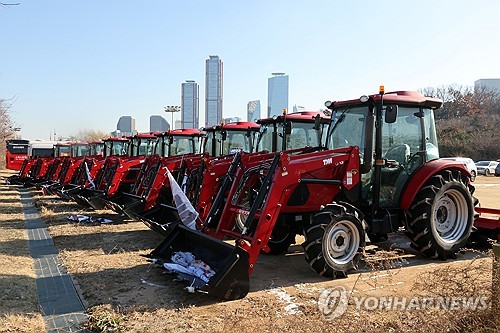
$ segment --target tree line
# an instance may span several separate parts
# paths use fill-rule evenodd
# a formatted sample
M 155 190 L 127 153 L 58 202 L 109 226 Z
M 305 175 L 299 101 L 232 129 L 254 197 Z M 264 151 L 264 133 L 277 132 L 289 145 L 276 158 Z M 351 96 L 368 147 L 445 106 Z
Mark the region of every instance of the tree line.
M 465 86 L 451 85 L 435 88 L 427 88 L 420 90 L 424 95 L 441 99 L 444 103 L 442 107 L 435 112 L 436 126 L 439 141 L 440 157 L 471 157 L 474 161 L 483 160 L 495 160 L 500 159 L 500 92 L 482 87 L 476 88 Z

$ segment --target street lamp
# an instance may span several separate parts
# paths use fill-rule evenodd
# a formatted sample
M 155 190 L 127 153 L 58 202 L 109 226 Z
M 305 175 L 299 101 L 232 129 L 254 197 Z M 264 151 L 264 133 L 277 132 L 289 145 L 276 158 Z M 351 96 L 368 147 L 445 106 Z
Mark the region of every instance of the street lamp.
M 171 119 L 172 117 L 171 129 L 174 129 L 173 116 L 174 112 L 179 112 L 181 111 L 181 107 L 179 106 L 165 106 L 164 109 L 165 112 L 170 113 L 172 114 Z

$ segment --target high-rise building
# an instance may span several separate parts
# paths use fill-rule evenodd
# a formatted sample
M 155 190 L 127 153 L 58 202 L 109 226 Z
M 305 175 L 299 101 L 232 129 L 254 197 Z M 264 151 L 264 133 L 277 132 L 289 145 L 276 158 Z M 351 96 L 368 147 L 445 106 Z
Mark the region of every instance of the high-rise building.
M 184 83 L 182 83 L 181 92 L 181 128 L 199 128 L 199 85 L 193 80 L 188 80 Z
M 121 116 L 117 124 L 117 130 L 121 131 L 122 132 L 131 132 L 136 130 L 136 119 L 130 116 Z
M 215 55 L 210 57 L 206 61 L 206 73 L 205 96 L 205 126 L 217 125 L 221 122 L 223 109 L 223 64 L 219 56 Z
M 170 125 L 162 116 L 158 115 L 154 115 L 150 116 L 150 132 L 167 132 L 170 127 Z
M 130 116 L 121 116 L 118 121 L 116 129 L 116 131 L 112 132 L 111 131 L 111 135 L 119 137 L 120 136 L 127 136 L 134 135 L 137 133 L 136 126 L 136 119 Z
M 500 79 L 479 79 L 474 82 L 474 87 L 475 89 L 484 88 L 500 93 Z
M 288 109 L 288 99 L 289 95 L 288 91 L 289 83 L 289 77 L 283 73 L 272 73 L 273 77 L 268 79 L 268 109 L 267 116 L 271 117 L 275 115 L 281 115 L 284 108 Z
M 261 111 L 260 100 L 255 100 L 253 101 L 249 101 L 247 105 L 247 121 L 253 121 L 256 119 L 260 119 L 261 117 Z

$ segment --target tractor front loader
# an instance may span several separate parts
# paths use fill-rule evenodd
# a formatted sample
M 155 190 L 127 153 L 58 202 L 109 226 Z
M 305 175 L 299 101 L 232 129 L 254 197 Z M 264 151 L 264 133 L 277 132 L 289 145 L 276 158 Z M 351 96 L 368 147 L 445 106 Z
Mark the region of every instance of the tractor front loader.
M 385 94 L 382 88 L 380 93 L 358 99 L 325 104 L 332 114 L 326 138 L 326 150 L 297 152 L 283 151 L 253 167 L 247 168 L 239 167 L 220 215 L 212 213 L 192 231 L 181 223 L 171 229 L 161 244 L 151 252 L 151 257 L 195 288 L 226 299 L 243 298 L 248 291 L 248 281 L 261 251 L 271 252 L 270 242 L 284 250 L 293 242 L 297 232 L 304 235 L 304 257 L 308 265 L 320 275 L 328 277 L 342 277 L 355 268 L 362 257 L 367 240 L 403 230 L 415 248 L 425 256 L 444 259 L 454 256 L 467 242 L 473 227 L 475 211 L 469 172 L 462 163 L 440 159 L 434 121 L 434 113 L 442 104 L 442 100 L 426 97 L 417 92 L 401 91 Z M 202 279 L 195 273 L 181 272 L 172 268 L 180 252 L 189 252 L 197 259 L 210 266 L 214 273 L 209 279 Z M 237 216 L 245 216 L 243 224 L 238 227 Z

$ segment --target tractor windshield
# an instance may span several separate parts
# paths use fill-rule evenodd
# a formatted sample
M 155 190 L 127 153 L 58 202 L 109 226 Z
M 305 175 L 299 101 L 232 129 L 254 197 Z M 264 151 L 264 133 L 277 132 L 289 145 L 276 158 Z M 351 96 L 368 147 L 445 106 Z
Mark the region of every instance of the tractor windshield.
M 71 148 L 73 157 L 85 156 L 89 155 L 89 146 L 87 145 L 73 145 Z
M 211 131 L 207 134 L 204 146 L 206 151 L 210 152 L 211 157 L 212 156 L 230 155 L 241 151 L 249 153 L 253 152 L 256 136 L 256 131 L 250 131 L 250 137 L 248 130 L 244 129 L 245 130 L 226 130 L 225 139 L 224 141 L 221 130 Z M 213 151 L 214 143 L 215 139 L 215 151 Z
M 198 153 L 200 145 L 200 137 L 196 136 L 190 137 L 192 136 L 173 136 L 170 145 L 170 156 L 174 156 L 186 154 Z
M 127 154 L 128 142 L 122 141 L 118 141 L 110 140 L 105 142 L 106 156 L 117 155 L 125 155 Z
M 285 149 L 289 150 L 306 147 L 319 147 L 324 141 L 321 136 L 325 132 L 322 127 L 326 124 L 321 124 L 319 129 L 316 129 L 314 122 L 303 122 L 291 121 L 291 133 L 286 135 L 286 140 Z M 284 123 L 280 123 L 276 124 L 276 146 L 273 148 L 274 124 L 275 123 L 261 124 L 259 141 L 257 145 L 257 151 L 261 151 L 265 150 L 270 151 L 281 151 L 283 146 L 284 127 Z

